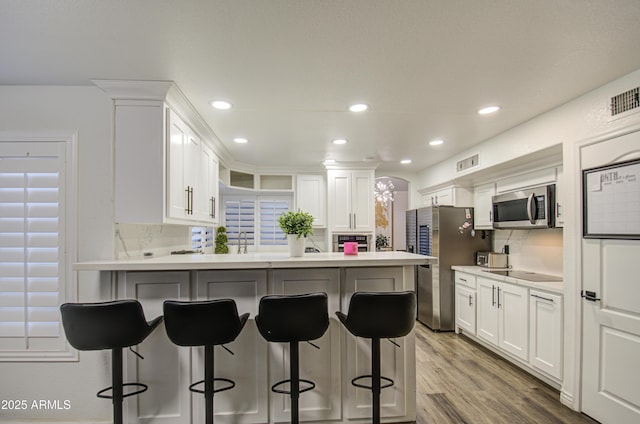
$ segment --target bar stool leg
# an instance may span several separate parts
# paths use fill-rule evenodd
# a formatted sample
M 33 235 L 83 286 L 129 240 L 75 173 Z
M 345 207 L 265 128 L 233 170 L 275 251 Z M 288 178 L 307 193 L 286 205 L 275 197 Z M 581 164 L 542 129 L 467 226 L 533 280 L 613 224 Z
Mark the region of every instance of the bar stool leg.
M 112 392 L 113 416 L 114 424 L 122 424 L 123 420 L 123 361 L 122 348 L 114 348 L 112 351 Z
M 380 403 L 381 391 L 380 350 L 380 338 L 374 338 L 371 340 L 372 352 L 372 395 L 373 399 L 372 404 L 373 414 L 373 424 L 380 424 Z
M 298 342 L 290 342 L 290 368 L 291 390 L 291 424 L 299 424 L 299 398 L 300 394 L 299 381 L 299 346 Z
M 205 346 L 205 357 L 204 361 L 205 365 L 205 410 L 206 424 L 213 424 L 214 413 L 213 409 L 214 393 L 214 347 L 209 345 Z

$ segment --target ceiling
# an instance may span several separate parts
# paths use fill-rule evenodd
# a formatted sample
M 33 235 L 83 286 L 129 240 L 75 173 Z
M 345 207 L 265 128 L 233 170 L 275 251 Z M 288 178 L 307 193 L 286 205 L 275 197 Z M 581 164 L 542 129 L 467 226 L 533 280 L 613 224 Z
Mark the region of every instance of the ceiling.
M 91 85 L 92 79 L 172 80 L 183 91 L 235 160 L 260 167 L 317 166 L 325 159 L 344 161 L 381 161 L 380 171 L 418 171 L 632 71 L 640 69 L 640 1 L 636 0 L 414 0 L 182 0 L 46 0 L 0 1 L 0 84 Z M 213 109 L 209 103 L 217 99 L 229 100 L 234 107 L 226 112 Z M 503 108 L 491 116 L 479 116 L 476 109 L 495 103 Z M 348 112 L 347 106 L 356 102 L 366 102 L 371 108 L 363 113 Z M 330 142 L 336 138 L 346 138 L 348 143 L 339 147 Z M 250 141 L 242 146 L 231 140 L 241 135 Z M 427 143 L 436 138 L 446 142 L 435 148 Z M 410 165 L 400 165 L 400 159 L 413 159 Z

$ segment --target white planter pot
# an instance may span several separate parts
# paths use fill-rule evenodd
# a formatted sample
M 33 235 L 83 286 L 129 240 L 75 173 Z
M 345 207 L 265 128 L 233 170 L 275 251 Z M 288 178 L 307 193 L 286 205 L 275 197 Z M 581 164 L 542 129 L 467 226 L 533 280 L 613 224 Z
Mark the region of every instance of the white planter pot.
M 302 236 L 298 239 L 297 235 L 289 234 L 287 236 L 289 251 L 291 257 L 303 257 L 305 248 L 306 237 Z

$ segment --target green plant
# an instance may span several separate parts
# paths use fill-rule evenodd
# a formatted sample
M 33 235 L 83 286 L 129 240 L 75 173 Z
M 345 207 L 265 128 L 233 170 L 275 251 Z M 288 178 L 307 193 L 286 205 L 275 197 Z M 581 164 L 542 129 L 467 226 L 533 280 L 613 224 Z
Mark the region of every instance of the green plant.
M 227 247 L 228 237 L 226 233 L 226 229 L 223 225 L 216 228 L 215 243 L 215 247 L 214 252 L 217 254 L 225 254 L 229 252 L 228 245 Z
M 312 224 L 314 219 L 312 215 L 304 211 L 293 212 L 289 211 L 282 214 L 278 219 L 279 226 L 285 234 L 290 235 L 288 234 L 297 235 L 298 240 L 301 236 L 305 237 L 313 234 L 313 229 Z
M 376 250 L 380 250 L 380 249 L 389 247 L 389 237 L 385 235 L 379 233 L 376 237 Z

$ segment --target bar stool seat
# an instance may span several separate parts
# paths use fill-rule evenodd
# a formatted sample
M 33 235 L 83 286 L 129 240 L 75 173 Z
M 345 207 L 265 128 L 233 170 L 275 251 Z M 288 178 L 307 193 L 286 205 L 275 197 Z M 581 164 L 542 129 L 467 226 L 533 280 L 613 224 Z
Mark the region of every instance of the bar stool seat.
M 373 424 L 380 424 L 380 399 L 381 389 L 393 386 L 394 380 L 380 375 L 380 339 L 385 338 L 391 339 L 405 336 L 410 333 L 414 326 L 416 318 L 416 294 L 410 290 L 405 292 L 355 292 L 350 299 L 348 314 L 337 311 L 336 315 L 349 332 L 354 336 L 371 339 L 371 374 L 355 377 L 351 382 L 354 386 L 371 390 L 373 399 L 372 408 Z M 365 379 L 371 379 L 370 387 L 360 382 Z
M 163 317 L 159 316 L 150 322 L 146 321 L 141 304 L 136 300 L 119 300 L 106 302 L 86 303 L 65 303 L 60 306 L 63 325 L 67 339 L 71 345 L 78 350 L 85 351 L 108 349 L 112 351 L 112 386 L 97 392 L 97 397 L 113 399 L 113 419 L 115 424 L 122 424 L 122 404 L 125 397 L 139 394 L 147 390 L 148 386 L 142 383 L 123 383 L 122 348 L 128 348 L 140 344 L 162 321 Z M 137 390 L 124 394 L 123 387 L 137 387 Z M 109 390 L 113 391 L 111 395 L 106 394 Z
M 232 389 L 235 385 L 235 381 L 225 378 L 214 378 L 214 346 L 227 344 L 235 340 L 243 329 L 249 317 L 249 312 L 239 316 L 235 301 L 231 299 L 218 299 L 220 300 L 197 301 L 165 301 L 163 305 L 166 331 L 169 338 L 176 345 L 189 347 L 204 346 L 205 350 L 205 357 L 204 361 L 205 371 L 204 379 L 190 385 L 189 390 L 193 392 L 204 394 L 205 400 L 205 420 L 207 424 L 213 424 L 213 399 L 215 393 Z M 214 385 L 218 380 L 227 384 L 216 389 Z M 195 387 L 204 384 L 204 390 Z
M 291 399 L 291 424 L 299 423 L 299 394 L 315 388 L 315 383 L 309 380 L 301 379 L 299 375 L 299 342 L 308 342 L 322 337 L 329 326 L 328 307 L 328 299 L 326 293 L 311 293 L 299 295 L 273 295 L 262 297 L 259 304 L 259 314 L 255 318 L 258 329 L 263 338 L 269 342 L 280 342 L 289 343 L 290 351 L 290 378 L 276 383 L 271 387 L 272 392 L 289 394 Z M 280 387 L 290 382 L 290 390 L 285 390 Z M 300 382 L 306 383 L 306 387 L 300 388 Z

